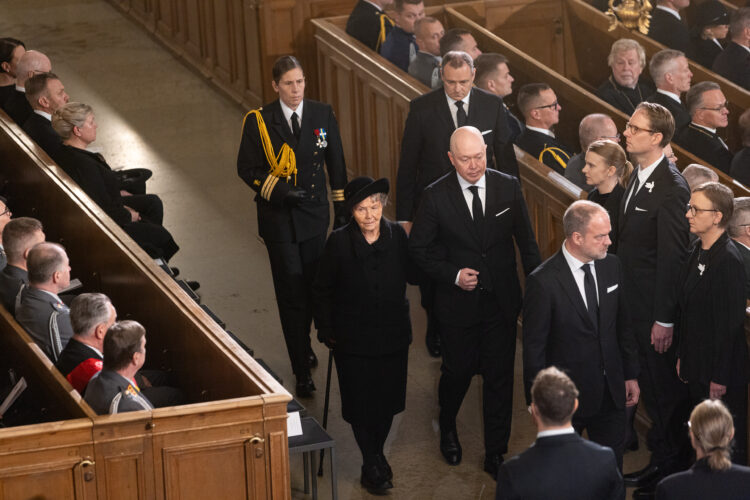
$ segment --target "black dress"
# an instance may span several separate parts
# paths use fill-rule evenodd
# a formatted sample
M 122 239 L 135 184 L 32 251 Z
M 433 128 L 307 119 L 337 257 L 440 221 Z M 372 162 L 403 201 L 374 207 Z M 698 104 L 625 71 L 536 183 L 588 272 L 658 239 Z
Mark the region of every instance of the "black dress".
M 611 226 L 610 236 L 611 244 L 607 253 L 616 254 L 617 248 L 617 231 L 619 220 L 620 206 L 621 200 L 626 190 L 618 182 L 610 193 L 602 194 L 596 189 L 590 192 L 587 199 L 600 205 L 606 209 L 609 214 Z
M 411 341 L 411 326 L 408 301 L 405 295 L 407 281 L 414 282 L 414 266 L 410 263 L 407 237 L 401 226 L 381 218 L 379 239 L 368 245 L 355 220 L 333 232 L 328 239 L 314 286 L 314 315 L 318 331 L 329 330 L 336 342 L 334 350 L 341 395 L 343 419 L 351 424 L 370 423 L 388 419 L 405 409 L 408 348 Z

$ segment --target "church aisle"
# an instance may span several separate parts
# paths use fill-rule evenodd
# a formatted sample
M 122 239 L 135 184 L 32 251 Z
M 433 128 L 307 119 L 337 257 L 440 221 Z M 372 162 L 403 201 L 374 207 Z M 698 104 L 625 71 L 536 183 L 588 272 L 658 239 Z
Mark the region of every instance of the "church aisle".
M 98 139 L 93 145 L 113 167 L 146 167 L 155 171 L 148 190 L 161 196 L 165 206 L 165 224 L 182 248 L 170 264 L 181 268 L 183 278 L 201 281 L 202 299 L 218 316 L 283 378 L 286 387 L 293 392 L 294 382 L 280 328 L 266 250 L 258 236 L 253 192 L 236 176 L 236 158 L 244 110 L 219 92 L 104 0 L 6 0 L 0 3 L 0 35 L 21 38 L 29 48 L 46 52 L 72 100 L 93 105 L 98 124 Z M 397 499 L 494 499 L 495 482 L 482 470 L 481 380 L 475 379 L 459 416 L 458 429 L 465 455 L 461 466 L 449 467 L 438 450 L 437 395 L 440 361 L 429 357 L 424 346 L 425 320 L 416 287 L 410 287 L 414 340 L 410 353 L 407 410 L 396 418 L 385 450 L 395 474 L 390 497 Z M 341 419 L 338 389 L 334 373 L 328 431 L 336 439 L 339 476 L 339 499 L 371 498 L 359 485 L 361 459 L 349 426 Z M 523 400 L 519 349 L 517 356 L 514 420 L 509 457 L 533 443 L 535 432 Z M 310 414 L 321 422 L 328 351 L 314 339 L 313 344 L 321 365 L 312 373 L 318 390 L 314 399 L 304 401 Z M 301 455 L 291 456 L 291 479 L 294 498 L 304 498 Z M 626 471 L 642 466 L 644 452 L 625 455 Z M 329 498 L 330 484 L 328 473 L 319 480 L 320 498 Z M 71 262 L 74 277 L 77 263 Z

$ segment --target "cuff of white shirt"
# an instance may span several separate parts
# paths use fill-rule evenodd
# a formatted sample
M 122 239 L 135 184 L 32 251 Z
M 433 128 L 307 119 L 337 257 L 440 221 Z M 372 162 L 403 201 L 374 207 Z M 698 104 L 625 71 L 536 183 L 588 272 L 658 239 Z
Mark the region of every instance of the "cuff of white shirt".
M 457 286 L 459 286 L 459 281 L 461 270 L 459 270 L 456 276 L 454 284 Z
M 674 326 L 674 324 L 672 323 L 666 323 L 658 321 L 655 321 L 656 324 L 660 326 L 670 328 Z

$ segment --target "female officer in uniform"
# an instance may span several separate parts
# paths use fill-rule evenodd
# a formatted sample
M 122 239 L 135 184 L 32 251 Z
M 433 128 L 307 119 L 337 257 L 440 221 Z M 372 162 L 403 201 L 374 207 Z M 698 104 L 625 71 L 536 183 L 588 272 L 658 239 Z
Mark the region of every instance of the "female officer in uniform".
M 346 183 L 346 167 L 337 123 L 330 105 L 304 98 L 305 78 L 300 62 L 292 56 L 283 56 L 275 62 L 272 70 L 273 88 L 279 95 L 278 99 L 258 110 L 251 111 L 245 116 L 241 143 L 237 162 L 238 174 L 256 193 L 259 234 L 264 240 L 269 256 L 276 297 L 284 335 L 293 370 L 297 380 L 296 392 L 299 397 L 311 397 L 315 388 L 309 370 L 318 364 L 311 347 L 309 335 L 312 317 L 311 288 L 323 249 L 329 224 L 329 206 L 324 163 L 327 168 L 334 210 L 344 201 L 343 188 Z

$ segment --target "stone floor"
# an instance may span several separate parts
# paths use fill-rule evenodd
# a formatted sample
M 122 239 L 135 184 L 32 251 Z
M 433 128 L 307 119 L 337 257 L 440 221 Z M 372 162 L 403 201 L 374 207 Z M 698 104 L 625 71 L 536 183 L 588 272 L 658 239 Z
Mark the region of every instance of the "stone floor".
M 162 197 L 166 210 L 165 223 L 182 248 L 171 263 L 179 267 L 184 277 L 201 281 L 203 302 L 210 307 L 283 378 L 290 392 L 294 382 L 280 330 L 266 251 L 258 235 L 252 191 L 236 176 L 236 155 L 245 111 L 192 72 L 104 0 L 3 0 L 0 4 L 0 36 L 13 36 L 48 55 L 72 99 L 93 105 L 99 127 L 97 141 L 91 146 L 102 152 L 112 167 L 148 167 L 155 172 L 148 189 Z M 436 396 L 440 362 L 428 356 L 424 347 L 424 313 L 418 306 L 418 289 L 409 289 L 415 338 L 410 354 L 406 411 L 396 417 L 385 451 L 396 475 L 390 497 L 398 499 L 494 499 L 495 483 L 482 469 L 481 379 L 473 383 L 459 415 L 458 428 L 465 456 L 461 466 L 449 467 L 439 455 Z M 361 458 L 348 425 L 341 419 L 338 387 L 334 379 L 328 429 L 337 442 L 338 489 L 341 500 L 371 497 L 359 484 Z M 519 453 L 532 443 L 536 433 L 527 413 L 520 384 L 520 350 L 516 362 L 516 385 L 510 455 Z M 321 366 L 313 373 L 318 390 L 315 399 L 305 401 L 309 414 L 321 421 L 327 357 L 326 347 L 314 342 Z M 292 498 L 304 498 L 301 456 L 291 456 Z M 641 467 L 648 458 L 643 451 L 626 455 L 625 471 Z M 331 494 L 328 472 L 320 481 L 321 499 Z

